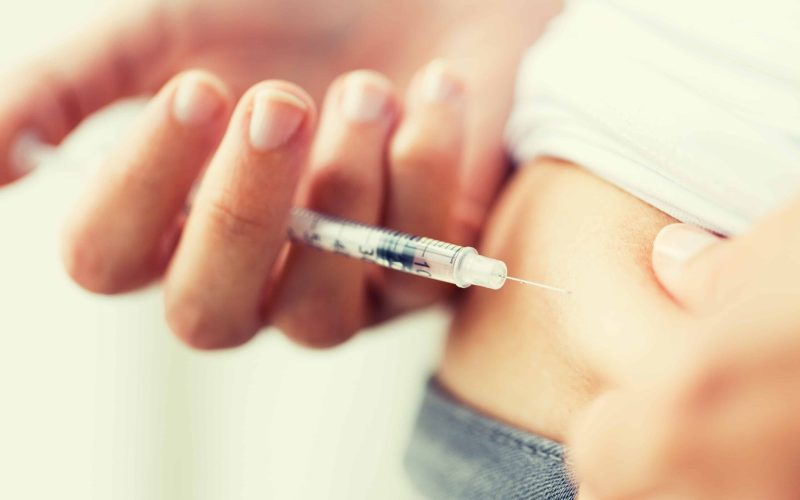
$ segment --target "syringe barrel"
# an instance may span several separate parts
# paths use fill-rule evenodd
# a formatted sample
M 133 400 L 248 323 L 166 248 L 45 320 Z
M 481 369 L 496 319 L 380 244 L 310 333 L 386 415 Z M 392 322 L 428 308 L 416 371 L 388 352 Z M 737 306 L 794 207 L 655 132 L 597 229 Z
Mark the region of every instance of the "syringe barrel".
M 376 264 L 388 268 L 427 278 L 451 283 L 461 287 L 467 287 L 474 284 L 491 288 L 500 288 L 505 281 L 506 275 L 505 263 L 480 256 L 475 249 L 386 229 L 370 226 L 356 222 L 320 214 L 307 209 L 293 208 L 288 231 L 291 239 L 319 249 L 336 253 Z

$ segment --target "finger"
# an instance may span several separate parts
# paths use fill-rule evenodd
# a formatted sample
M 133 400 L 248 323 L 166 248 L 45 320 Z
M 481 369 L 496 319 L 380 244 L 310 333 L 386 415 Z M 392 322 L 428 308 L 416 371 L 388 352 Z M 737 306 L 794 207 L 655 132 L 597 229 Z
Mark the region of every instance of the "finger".
M 131 136 L 112 153 L 98 177 L 81 201 L 65 230 L 63 258 L 67 270 L 74 280 L 89 290 L 102 293 L 115 293 L 129 290 L 147 283 L 162 272 L 170 251 L 170 232 L 183 208 L 191 187 L 207 158 L 219 141 L 227 121 L 231 99 L 222 83 L 207 73 L 196 71 L 177 76 L 151 101 L 137 123 Z
M 705 308 L 719 301 L 725 285 L 726 269 L 730 247 L 719 237 L 698 227 L 686 224 L 671 224 L 661 230 L 654 241 L 652 255 L 652 262 L 654 271 L 661 284 L 675 300 L 689 309 L 696 310 Z
M 270 271 L 286 240 L 286 227 L 292 199 L 306 156 L 315 118 L 313 101 L 302 90 L 288 83 L 272 81 L 255 85 L 240 100 L 219 149 L 211 161 L 198 192 L 181 240 L 168 273 L 165 295 L 167 319 L 171 327 L 182 340 L 195 347 L 206 349 L 239 345 L 253 336 L 262 324 L 260 305 Z
M 680 433 L 676 435 L 685 451 L 682 469 L 672 471 L 670 475 L 702 493 L 698 498 L 791 498 L 787 491 L 798 491 L 797 468 L 800 445 L 796 415 L 800 409 L 800 401 L 792 397 L 796 392 L 798 371 L 795 357 L 793 364 L 773 363 L 723 374 L 714 368 L 684 387 L 684 396 L 679 401 L 685 408 L 684 413 L 689 417 Z
M 327 214 L 372 224 L 379 222 L 382 205 L 385 176 L 385 155 L 388 139 L 398 110 L 392 86 L 384 76 L 370 71 L 357 71 L 344 76 L 334 83 L 328 93 L 319 131 L 315 140 L 310 168 L 300 187 L 299 205 Z M 339 255 L 322 253 L 301 245 L 293 245 L 290 251 L 281 288 L 271 306 L 273 323 L 296 341 L 313 347 L 328 347 L 344 341 L 364 325 L 367 317 L 366 263 Z
M 390 145 L 388 197 L 386 206 L 385 225 L 391 229 L 447 241 L 451 238 L 453 201 L 457 190 L 458 175 L 463 142 L 463 123 L 465 103 L 465 90 L 461 81 L 443 61 L 434 61 L 415 76 L 409 90 L 405 115 Z M 427 303 L 450 288 L 446 285 L 399 273 L 387 274 L 387 291 L 401 308 Z
M 786 326 L 798 318 L 796 305 L 797 283 L 800 278 L 800 266 L 795 265 L 800 246 L 800 233 L 794 230 L 800 223 L 800 198 L 795 198 L 792 202 L 757 223 L 747 232 L 722 242 L 712 234 L 685 224 L 670 225 L 661 230 L 654 243 L 653 262 L 655 272 L 666 289 L 689 308 L 704 309 L 717 305 L 727 304 L 734 313 L 733 302 L 749 305 L 741 309 L 758 330 L 766 330 L 763 325 L 755 326 L 755 322 L 770 319 Z M 749 314 L 758 302 L 759 314 Z M 766 314 L 766 308 L 772 308 L 772 314 Z
M 504 133 L 511 109 L 515 79 L 523 53 L 540 35 L 547 23 L 563 6 L 563 2 L 549 0 L 534 2 L 508 2 L 493 4 L 492 12 L 464 17 L 460 11 L 458 21 L 459 29 L 454 36 L 446 38 L 440 47 L 443 55 L 456 65 L 472 96 L 483 96 L 479 99 L 471 99 L 465 122 L 465 135 L 463 159 L 459 175 L 458 192 L 454 205 L 453 222 L 454 242 L 461 244 L 473 244 L 477 238 L 498 191 L 508 171 Z M 485 41 L 499 37 L 503 39 L 506 50 L 497 51 L 493 44 Z M 508 18 L 525 18 L 526 23 L 507 23 Z
M 644 498 L 661 489 L 675 459 L 672 447 L 674 424 L 659 396 L 648 393 L 615 391 L 599 397 L 579 419 L 572 429 L 569 441 L 576 475 L 580 484 L 598 498 Z
M 6 77 L 0 87 L 0 186 L 25 175 L 33 166 L 25 162 L 18 149 L 24 146 L 25 138 L 32 135 L 52 144 L 58 143 L 85 117 L 117 98 L 153 90 L 163 82 L 173 61 L 177 55 L 172 44 L 163 4 L 159 2 L 149 2 L 150 7 L 144 9 L 138 4 L 135 9 L 117 14 L 85 29 L 82 34 L 39 60 Z

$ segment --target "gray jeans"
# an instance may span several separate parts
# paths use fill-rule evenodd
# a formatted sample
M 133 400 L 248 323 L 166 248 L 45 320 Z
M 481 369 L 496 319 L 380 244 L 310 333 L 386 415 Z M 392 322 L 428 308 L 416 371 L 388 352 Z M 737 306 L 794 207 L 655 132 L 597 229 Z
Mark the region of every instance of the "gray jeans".
M 437 499 L 534 499 L 551 500 L 574 499 L 576 491 L 564 462 L 564 451 L 562 445 L 548 439 L 516 429 L 477 413 L 457 402 L 433 380 L 429 384 L 405 460 L 407 471 L 418 490 L 427 497 Z

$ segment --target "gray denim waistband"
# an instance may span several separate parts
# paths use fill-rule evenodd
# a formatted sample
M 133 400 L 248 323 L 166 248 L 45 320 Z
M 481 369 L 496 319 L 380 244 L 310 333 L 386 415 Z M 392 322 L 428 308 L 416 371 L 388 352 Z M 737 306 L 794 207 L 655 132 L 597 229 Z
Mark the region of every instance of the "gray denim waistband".
M 430 380 L 405 459 L 406 469 L 417 489 L 427 497 L 437 499 L 519 499 L 566 500 L 575 498 L 576 491 L 564 462 L 564 450 L 562 445 L 551 440 L 516 429 L 475 412 L 459 403 L 444 391 L 434 380 Z

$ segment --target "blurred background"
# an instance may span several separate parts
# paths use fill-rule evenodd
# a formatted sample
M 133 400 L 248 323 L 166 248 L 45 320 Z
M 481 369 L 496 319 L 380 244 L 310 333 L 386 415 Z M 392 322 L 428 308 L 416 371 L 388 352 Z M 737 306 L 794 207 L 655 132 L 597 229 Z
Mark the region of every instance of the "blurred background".
M 58 237 L 62 219 L 80 193 L 91 168 L 76 169 L 69 161 L 55 161 L 26 180 L 0 192 L 0 498 L 123 499 L 317 499 L 416 498 L 402 470 L 402 457 L 425 381 L 438 355 L 447 318 L 442 310 L 427 311 L 364 334 L 333 351 L 308 351 L 292 345 L 275 331 L 265 331 L 245 347 L 221 353 L 191 352 L 172 337 L 163 320 L 158 287 L 123 297 L 105 298 L 85 293 L 67 279 L 58 259 Z M 0 75 L 73 34 L 116 0 L 29 0 L 0 3 Z M 62 148 L 64 155 L 90 167 L 109 148 L 142 106 L 133 100 L 103 112 L 80 129 Z

